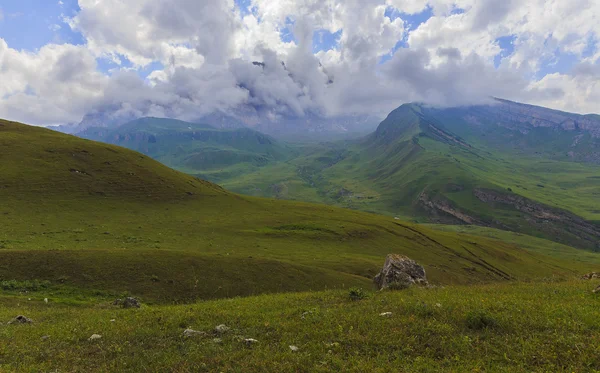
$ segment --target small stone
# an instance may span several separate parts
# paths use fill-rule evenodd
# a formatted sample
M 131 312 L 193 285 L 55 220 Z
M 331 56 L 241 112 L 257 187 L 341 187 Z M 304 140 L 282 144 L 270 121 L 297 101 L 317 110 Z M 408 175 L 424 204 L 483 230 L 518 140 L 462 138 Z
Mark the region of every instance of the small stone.
M 214 338 L 212 341 L 213 343 L 218 344 L 222 343 L 222 339 L 220 338 Z
M 230 329 L 229 327 L 223 324 L 222 324 L 215 327 L 215 333 L 220 334 L 224 334 L 231 330 Z
M 189 328 L 185 330 L 184 329 L 183 335 L 186 337 L 202 337 L 206 336 L 206 333 L 202 331 L 197 331 Z
M 246 338 L 248 339 L 244 339 L 244 343 L 246 343 L 246 345 L 253 345 L 259 342 L 258 341 L 258 340 L 251 338 Z
M 436 307 L 440 308 L 443 306 L 439 303 L 436 303 Z
M 110 322 L 116 322 L 116 319 L 111 319 Z
M 47 304 L 49 302 L 48 298 L 44 298 L 44 302 Z
M 49 335 L 45 335 L 40 338 L 45 341 L 46 340 L 50 338 L 50 336 Z
M 298 352 L 299 350 L 299 348 L 297 346 L 291 345 L 289 347 L 292 352 Z
M 102 338 L 102 336 L 98 334 L 94 334 L 87 339 L 90 341 L 98 340 Z
M 12 320 L 7 323 L 10 324 L 29 324 L 33 323 L 33 320 L 28 318 L 27 317 L 22 315 L 19 315 Z
M 382 313 L 378 316 L 385 317 L 390 317 L 392 316 L 392 312 L 385 312 L 383 313 Z
M 595 289 L 594 288 L 593 293 L 599 293 L 600 291 L 600 285 Z

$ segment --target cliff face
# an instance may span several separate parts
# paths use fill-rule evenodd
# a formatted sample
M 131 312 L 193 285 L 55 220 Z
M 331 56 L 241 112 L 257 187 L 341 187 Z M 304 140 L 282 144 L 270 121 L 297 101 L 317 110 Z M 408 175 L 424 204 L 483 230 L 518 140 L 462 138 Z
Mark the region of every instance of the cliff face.
M 594 138 L 600 138 L 600 117 L 592 115 L 581 115 L 557 111 L 535 106 L 522 104 L 503 100 L 498 100 L 498 104 L 488 107 L 489 112 L 497 117 L 495 119 L 497 125 L 504 126 L 511 128 L 515 127 L 525 129 L 529 127 L 544 127 L 567 131 L 578 131 L 587 132 Z
M 489 189 L 475 188 L 472 193 L 478 200 L 495 208 L 509 208 L 519 212 L 532 229 L 549 237 L 555 241 L 594 251 L 600 251 L 600 226 L 587 221 L 578 216 L 567 211 L 545 205 L 515 194 L 509 194 Z M 467 211 L 458 207 L 442 196 L 431 197 L 424 191 L 419 197 L 418 202 L 429 214 L 434 222 L 449 224 L 464 224 L 484 226 L 515 231 L 519 231 L 521 227 L 507 225 L 495 220 L 479 216 L 476 212 Z

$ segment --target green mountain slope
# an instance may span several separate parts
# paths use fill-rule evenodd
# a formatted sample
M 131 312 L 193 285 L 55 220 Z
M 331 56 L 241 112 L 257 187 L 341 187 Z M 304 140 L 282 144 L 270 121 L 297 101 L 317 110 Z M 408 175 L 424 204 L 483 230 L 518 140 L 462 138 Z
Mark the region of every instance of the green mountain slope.
M 411 104 L 402 106 L 390 114 L 380 125 L 376 132 L 360 141 L 318 145 L 304 154 L 309 154 L 284 163 L 276 164 L 240 178 L 222 181 L 221 185 L 235 192 L 291 199 L 301 199 L 399 216 L 421 222 L 477 225 L 514 231 L 550 239 L 589 250 L 600 250 L 600 175 L 600 167 L 591 162 L 580 163 L 551 155 L 556 142 L 547 145 L 545 153 L 541 153 L 539 148 L 522 145 L 531 142 L 539 135 L 532 129 L 526 141 L 517 146 L 525 149 L 518 154 L 507 151 L 512 140 L 493 138 L 506 146 L 496 146 L 484 139 L 483 132 L 470 131 L 463 122 L 458 122 L 456 113 L 460 112 L 463 118 L 474 118 L 467 114 L 481 109 L 457 109 L 437 110 Z M 574 151 L 580 157 L 589 158 L 581 147 Z M 566 131 L 564 137 L 579 135 Z M 586 136 L 592 136 L 593 129 Z M 539 131 L 549 131 L 544 127 Z
M 217 129 L 208 125 L 161 118 L 141 118 L 112 129 L 94 127 L 81 132 L 77 136 L 122 146 L 143 153 L 169 166 L 190 174 L 214 181 L 252 171 L 275 161 L 284 159 L 291 152 L 288 148 L 271 137 L 247 128 L 235 129 Z
M 480 237 L 433 230 L 387 217 L 319 205 L 245 197 L 229 193 L 217 186 L 173 170 L 139 153 L 115 146 L 85 140 L 44 129 L 0 120 L 0 227 L 0 279 L 5 280 L 48 279 L 54 286 L 117 293 L 127 291 L 151 301 L 180 301 L 284 291 L 294 291 L 353 286 L 369 287 L 386 254 L 393 252 L 407 255 L 424 264 L 433 283 L 475 283 L 577 273 L 590 270 L 589 261 L 561 260 L 523 250 L 512 244 Z

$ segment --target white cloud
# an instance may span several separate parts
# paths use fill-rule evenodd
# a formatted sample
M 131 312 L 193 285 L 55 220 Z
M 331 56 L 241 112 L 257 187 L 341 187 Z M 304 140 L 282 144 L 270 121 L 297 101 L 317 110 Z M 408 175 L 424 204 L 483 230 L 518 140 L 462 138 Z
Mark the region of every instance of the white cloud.
M 416 100 L 445 105 L 481 102 L 492 95 L 581 112 L 597 111 L 600 50 L 593 46 L 600 40 L 600 2 L 593 0 L 437 0 L 252 0 L 249 14 L 242 15 L 233 0 L 79 0 L 80 11 L 65 22 L 83 35 L 86 45 L 47 45 L 35 52 L 17 51 L 0 40 L 0 116 L 40 124 L 76 122 L 89 110 L 108 107 L 138 115 L 165 115 L 191 119 L 215 110 L 261 110 L 273 115 L 360 113 L 383 114 L 404 102 Z M 538 76 L 558 52 L 574 55 L 581 63 L 571 72 Z M 338 44 L 314 54 L 312 42 L 314 33 L 322 30 L 341 34 Z M 502 51 L 497 39 L 503 36 L 514 37 L 514 49 L 496 68 L 495 60 Z M 421 13 L 429 7 L 433 16 L 413 30 L 407 26 L 415 21 L 408 16 Z M 119 66 L 107 73 L 97 71 L 96 58 L 107 58 Z M 153 66 L 159 61 L 162 66 L 143 79 L 137 71 Z M 283 41 L 281 35 L 284 28 L 294 33 L 295 41 Z M 403 45 L 386 63 L 381 64 L 381 57 L 392 53 L 399 42 Z M 265 66 L 253 65 L 253 61 L 265 62 Z

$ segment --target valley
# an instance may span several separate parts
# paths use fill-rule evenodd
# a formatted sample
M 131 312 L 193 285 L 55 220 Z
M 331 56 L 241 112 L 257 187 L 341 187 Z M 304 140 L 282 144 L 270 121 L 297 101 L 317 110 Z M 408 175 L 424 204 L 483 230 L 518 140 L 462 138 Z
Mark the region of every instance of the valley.
M 595 160 L 598 145 L 596 136 L 600 123 L 594 116 L 581 116 L 500 100 L 495 105 L 466 108 L 435 109 L 415 104 L 406 104 L 393 111 L 372 134 L 354 139 L 317 143 L 289 143 L 249 130 L 216 130 L 209 126 L 182 122 L 175 125 L 155 118 L 132 122 L 116 129 L 89 129 L 79 136 L 125 146 L 144 153 L 176 169 L 219 184 L 226 189 L 246 195 L 320 203 L 392 216 L 419 223 L 473 225 L 502 229 L 548 239 L 587 250 L 600 251 L 600 166 Z M 202 137 L 203 133 L 220 133 L 218 137 Z

